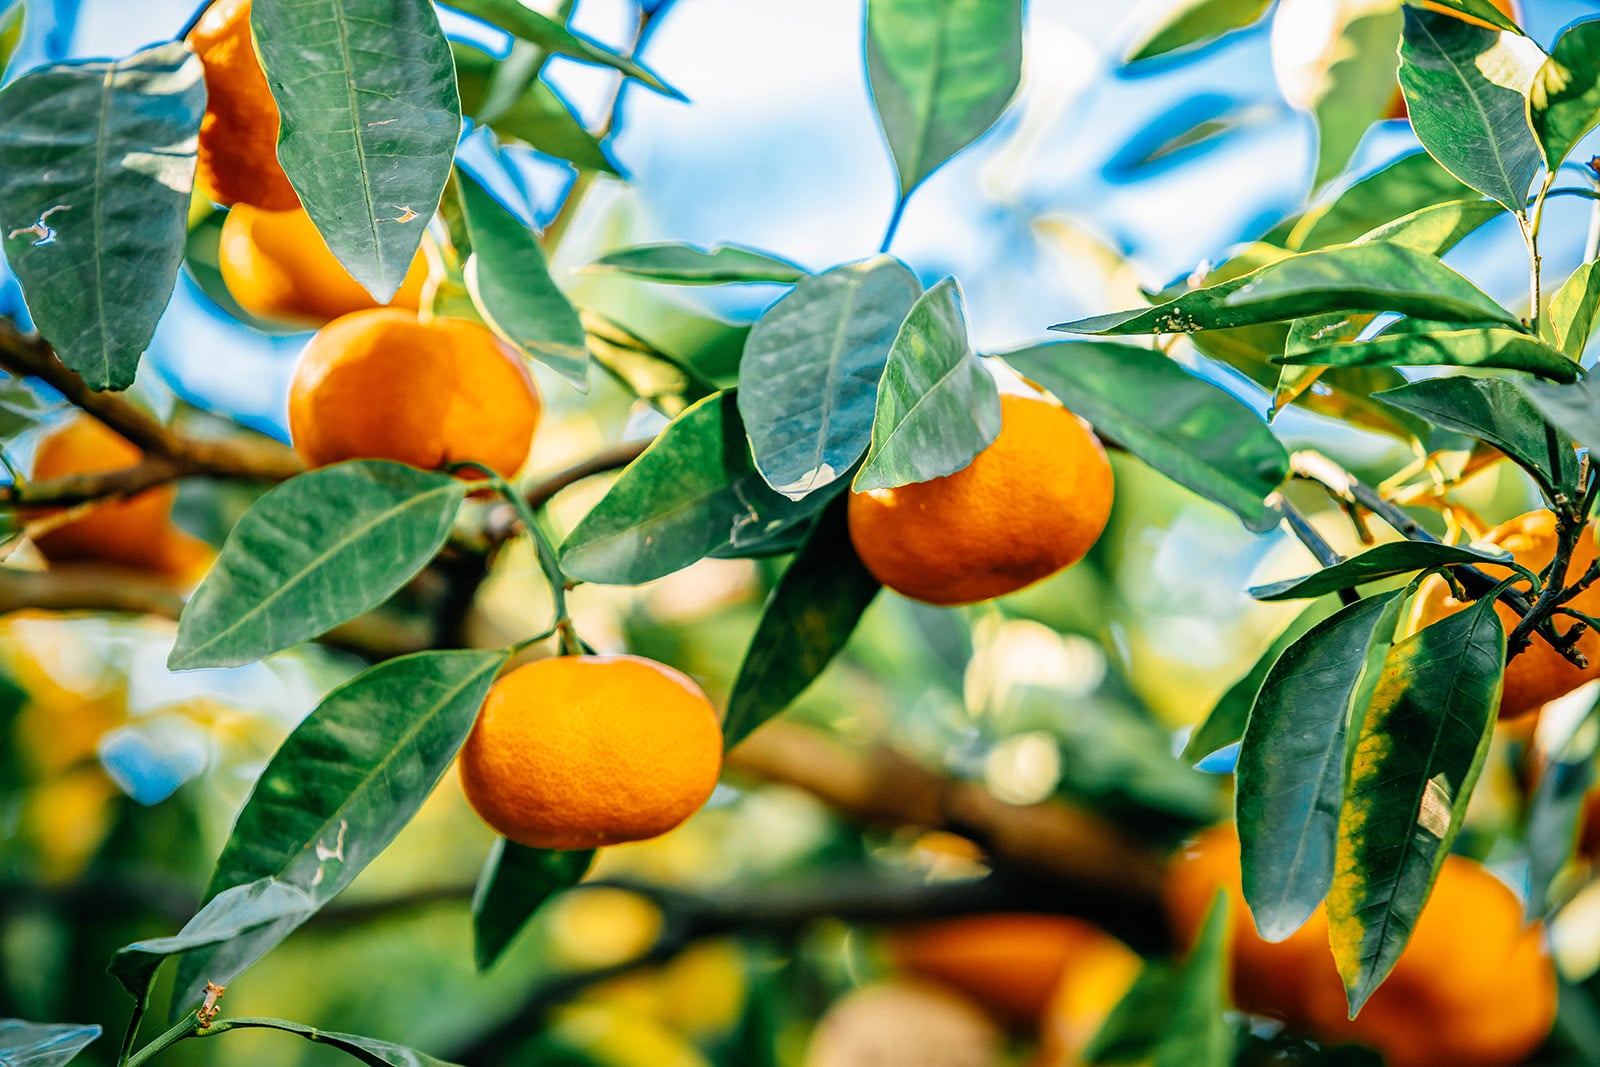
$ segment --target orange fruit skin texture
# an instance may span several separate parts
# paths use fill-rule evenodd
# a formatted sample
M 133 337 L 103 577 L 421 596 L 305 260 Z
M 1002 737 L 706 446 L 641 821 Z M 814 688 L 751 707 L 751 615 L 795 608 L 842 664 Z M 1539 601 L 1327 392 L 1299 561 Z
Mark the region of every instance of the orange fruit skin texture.
M 1275 1017 L 1327 1044 L 1360 1043 L 1381 1052 L 1388 1067 L 1506 1067 L 1523 1061 L 1543 1040 L 1554 1021 L 1558 986 L 1544 942 L 1542 924 L 1524 925 L 1521 905 L 1513 892 L 1480 865 L 1462 857 L 1448 856 L 1410 942 L 1386 982 L 1374 993 L 1355 1020 L 1348 1019 L 1345 993 L 1328 945 L 1328 920 L 1322 907 L 1290 938 L 1274 945 L 1259 938 L 1242 894 L 1238 839 L 1231 825 L 1208 829 L 1173 859 L 1164 888 L 1165 907 L 1180 944 L 1193 943 L 1215 892 L 1224 888 L 1229 898 L 1235 1002 L 1247 1012 Z
M 381 306 L 337 261 L 307 213 L 297 207 L 286 211 L 266 211 L 242 202 L 231 208 L 220 231 L 219 268 L 229 292 L 244 310 L 261 319 L 296 326 L 319 327 L 347 313 Z M 429 273 L 425 256 L 419 249 L 399 290 L 386 306 L 417 311 Z
M 1096 929 L 1095 937 L 1077 950 L 1051 994 L 1041 1029 L 1039 1053 L 1033 1067 L 1076 1067 L 1083 1062 L 1083 1053 L 1110 1013 L 1129 991 L 1143 967 L 1143 959 L 1125 944 Z
M 220 204 L 247 203 L 269 210 L 286 210 L 299 207 L 299 200 L 276 155 L 280 115 L 256 53 L 250 26 L 251 0 L 218 0 L 205 13 L 185 40 L 202 62 L 208 101 L 199 132 L 197 182 L 201 191 Z
M 1539 638 L 1506 664 L 1499 718 L 1510 719 L 1530 714 L 1548 702 L 1600 676 L 1600 633 L 1591 630 L 1583 634 L 1576 645 L 1591 665 L 1580 669 Z M 1509 551 L 1518 562 L 1538 573 L 1552 560 L 1557 543 L 1555 517 L 1548 511 L 1539 510 L 1524 514 L 1490 531 L 1483 540 Z M 1451 595 L 1447 582 L 1433 575 L 1421 585 L 1410 609 L 1410 628 L 1412 632 L 1468 606 Z M 1580 537 L 1568 569 L 1569 580 L 1582 574 L 1596 558 L 1595 532 L 1593 526 Z M 1584 614 L 1600 614 L 1600 582 L 1575 597 L 1568 606 Z M 1502 602 L 1495 607 L 1507 632 L 1511 631 L 1520 617 Z
M 39 550 L 52 562 L 103 561 L 151 571 L 178 578 L 190 578 L 210 560 L 210 548 L 173 525 L 169 515 L 176 496 L 175 488 L 168 485 L 152 488 L 127 499 L 100 504 L 87 514 L 38 538 Z M 140 449 L 90 416 L 81 415 L 40 439 L 33 466 L 33 479 L 40 480 L 121 470 L 138 464 L 144 456 Z
M 1098 928 L 1081 920 L 1064 916 L 1028 914 L 986 914 L 918 924 L 893 931 L 888 940 L 888 953 L 896 966 L 959 990 L 990 1009 L 1016 1022 L 1038 1022 L 1063 972 L 1085 948 L 1107 938 Z
M 346 314 L 323 327 L 304 348 L 290 385 L 289 421 L 292 444 L 308 466 L 317 467 L 349 459 L 386 459 L 430 470 L 449 463 L 473 459 L 510 478 L 526 460 L 542 409 L 537 390 L 523 362 L 488 329 L 469 320 L 441 317 L 424 322 L 403 309 L 379 308 Z
M 1005 394 L 1000 397 L 1002 424 L 998 437 L 963 470 L 925 482 L 849 494 L 848 511 L 849 532 L 861 561 L 880 582 L 907 597 L 942 606 L 973 603 L 1018 591 L 1080 560 L 1094 544 L 1109 519 L 1113 495 L 1112 469 L 1098 440 L 1070 411 L 1045 399 Z
M 717 783 L 722 762 L 722 734 L 717 714 L 703 692 L 681 672 L 646 658 L 621 655 L 551 657 L 520 666 L 494 683 L 460 755 L 459 770 L 466 797 L 486 823 L 512 841 L 535 848 L 582 849 L 651 838 L 672 829 L 702 807 Z

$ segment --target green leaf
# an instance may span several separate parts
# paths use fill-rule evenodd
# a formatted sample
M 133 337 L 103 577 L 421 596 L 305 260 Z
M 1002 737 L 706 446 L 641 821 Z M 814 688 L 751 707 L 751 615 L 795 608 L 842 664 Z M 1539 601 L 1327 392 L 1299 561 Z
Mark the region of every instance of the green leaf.
M 475 960 L 479 971 L 486 971 L 495 964 L 522 928 L 549 898 L 579 882 L 590 867 L 595 855 L 594 850 L 556 850 L 532 848 L 496 837 L 476 886 L 472 903 Z
M 1490 24 L 1501 29 L 1520 34 L 1523 32 L 1516 22 L 1499 10 L 1488 0 L 1404 0 L 1410 6 L 1425 9 L 1430 6 L 1435 7 L 1445 7 Z
M 1424 628 L 1391 648 L 1355 738 L 1340 817 L 1334 881 L 1327 903 L 1333 954 L 1347 990 L 1352 1013 L 1359 1010 L 1390 971 L 1404 949 L 1462 821 L 1488 749 L 1500 697 L 1506 638 L 1491 598 Z
M 1504 207 L 1495 201 L 1477 198 L 1468 200 L 1455 200 L 1424 207 L 1375 228 L 1356 239 L 1357 243 L 1393 242 L 1427 255 L 1443 256 L 1465 238 L 1504 213 Z
M 1084 1048 L 1081 1061 L 1089 1065 L 1142 1063 L 1148 1060 L 1169 1023 L 1173 1008 L 1177 975 L 1175 964 L 1160 959 L 1146 961 L 1135 981 L 1128 991 L 1106 1016 L 1100 1027 Z
M 1050 329 L 1083 334 L 1112 335 L 1183 333 L 1280 321 L 1336 311 L 1397 312 L 1420 318 L 1448 321 L 1499 321 L 1515 326 L 1519 321 L 1466 279 L 1435 258 L 1393 243 L 1376 243 L 1344 246 L 1294 255 L 1237 278 L 1187 293 L 1155 307 L 1107 314 L 1059 324 Z
M 1548 420 L 1576 441 L 1592 448 L 1600 446 L 1600 376 L 1591 374 L 1574 383 L 1560 384 L 1537 380 L 1518 382 L 1518 387 L 1533 403 Z
M 1191 734 L 1180 756 L 1191 766 L 1228 746 L 1241 741 L 1253 706 L 1268 673 L 1287 648 L 1339 607 L 1338 600 L 1327 598 L 1311 603 L 1279 633 L 1248 671 L 1224 691 L 1205 719 Z
M 591 271 L 610 271 L 655 282 L 685 285 L 709 285 L 733 283 L 760 283 L 795 284 L 807 278 L 808 272 L 789 261 L 741 246 L 720 244 L 707 249 L 679 242 L 664 242 L 634 246 L 609 253 L 584 269 Z M 863 269 L 866 264 L 858 264 L 854 269 Z
M 1426 379 L 1374 395 L 1378 399 L 1422 418 L 1438 426 L 1474 437 L 1499 449 L 1536 479 L 1550 496 L 1557 488 L 1572 492 L 1577 479 L 1577 461 L 1572 440 L 1558 439 L 1533 402 L 1510 380 L 1458 376 Z
M 107 968 L 140 1007 L 147 1003 L 159 966 L 171 956 L 233 940 L 243 934 L 268 924 L 291 920 L 298 924 L 315 911 L 318 905 L 301 889 L 268 876 L 235 886 L 217 895 L 192 917 L 176 935 L 140 941 L 117 950 Z
M 81 1051 L 101 1035 L 100 1025 L 50 1024 L 33 1023 L 18 1019 L 0 1018 L 0 1063 L 8 1067 L 61 1067 L 72 1060 Z
M 1156 57 L 1200 47 L 1224 35 L 1257 22 L 1272 0 L 1181 0 L 1130 52 L 1125 62 L 1130 64 Z
M 635 585 L 667 575 L 715 552 L 742 550 L 807 519 L 826 503 L 831 493 L 815 493 L 800 503 L 792 502 L 768 488 L 754 467 L 733 393 L 723 392 L 701 400 L 680 414 L 624 472 L 608 493 L 569 534 L 561 548 L 561 562 L 568 576 L 602 584 Z
M 1523 213 L 1529 188 L 1540 166 L 1541 152 L 1528 119 L 1528 92 L 1545 57 L 1542 51 L 1523 35 L 1478 27 L 1448 15 L 1407 7 L 1399 77 L 1415 132 L 1427 151 L 1459 179 L 1517 213 Z
M 1022 0 L 867 0 L 866 60 L 871 94 L 896 164 L 902 198 L 946 161 L 984 133 L 1000 115 L 1019 84 L 1022 58 Z
M 506 659 L 505 651 L 426 651 L 385 661 L 337 687 L 290 734 L 265 768 L 236 820 L 205 892 L 208 900 L 233 887 L 270 877 L 302 890 L 318 908 L 334 897 L 389 844 L 427 798 L 468 734 L 494 676 Z M 302 914 L 259 927 L 217 947 L 189 952 L 182 961 L 173 1007 L 176 1013 L 191 1005 L 207 979 L 225 984 L 294 930 L 304 918 Z
M 569 162 L 582 169 L 619 176 L 618 169 L 601 144 L 551 88 L 536 77 L 537 67 L 528 73 L 524 82 L 510 90 L 504 88 L 514 72 L 509 69 L 513 56 L 529 63 L 543 58 L 542 50 L 522 42 L 515 42 L 506 60 L 497 60 L 472 46 L 452 41 L 451 49 L 455 64 L 463 114 L 490 128 L 502 137 L 518 140 L 545 154 Z
M 261 62 L 280 113 L 278 157 L 303 206 L 340 264 L 380 303 L 390 300 L 403 282 L 449 177 L 462 120 L 451 52 L 429 0 L 261 0 L 252 7 L 252 26 Z
M 1592 261 L 1579 266 L 1552 298 L 1549 307 L 1549 321 L 1552 329 L 1555 346 L 1575 362 L 1581 360 L 1600 315 L 1600 261 Z
M 31 390 L 20 380 L 13 378 L 0 378 L 0 440 L 10 439 L 29 429 L 36 427 L 49 411 Z
M 748 335 L 740 368 L 739 410 L 748 433 L 756 467 L 773 490 L 797 500 L 844 477 L 872 443 L 880 379 L 898 333 L 922 291 L 919 281 L 902 263 L 888 256 L 878 256 L 805 279 L 767 310 Z
M 547 53 L 563 55 L 583 62 L 612 68 L 654 90 L 680 100 L 688 99 L 636 62 L 575 34 L 560 23 L 524 5 L 518 0 L 451 0 L 448 6 L 492 25 L 524 41 L 537 45 Z
M 1526 914 L 1530 920 L 1542 917 L 1555 902 L 1551 890 L 1570 861 L 1583 823 L 1587 797 L 1596 781 L 1596 749 L 1600 734 L 1595 725 L 1599 702 L 1592 707 L 1553 751 L 1543 768 L 1526 810 L 1526 838 L 1529 860 L 1529 889 Z
M 0 78 L 6 74 L 24 33 L 26 5 L 23 0 L 8 0 L 0 5 Z
M 1342 173 L 1372 124 L 1386 116 L 1393 97 L 1397 64 L 1395 51 L 1401 35 L 1402 17 L 1398 8 L 1378 9 L 1359 15 L 1345 23 L 1329 46 L 1333 58 L 1313 106 L 1318 133 L 1318 152 L 1313 184 L 1317 188 Z
M 1540 73 L 1531 97 L 1530 117 L 1547 165 L 1552 170 L 1558 167 L 1582 138 L 1600 122 L 1600 20 L 1591 20 L 1571 26 L 1556 41 L 1551 54 Z
M 328 1031 L 281 1019 L 261 1017 L 237 1017 L 222 1020 L 211 1027 L 214 1032 L 238 1029 L 269 1029 L 290 1033 L 314 1043 L 326 1045 L 343 1052 L 370 1067 L 454 1067 L 448 1063 L 401 1045 L 364 1036 Z
M 880 587 L 856 555 L 849 536 L 845 502 L 842 498 L 824 513 L 770 595 L 732 688 L 723 725 L 724 747 L 731 748 L 767 720 L 780 713 L 816 679 L 844 646 Z
M 464 481 L 386 461 L 350 461 L 308 472 L 276 486 L 258 499 L 230 531 L 217 560 L 185 608 L 168 665 L 172 670 L 241 665 L 309 639 L 382 603 L 426 565 L 444 543 L 467 489 Z
M 465 280 L 476 309 L 495 332 L 529 358 L 544 362 L 581 391 L 587 391 L 590 360 L 585 330 L 576 310 L 552 279 L 538 238 L 465 171 L 457 170 L 457 189 L 471 244 L 471 255 L 465 266 Z
M 1569 382 L 1577 379 L 1580 367 L 1565 355 L 1531 335 L 1508 329 L 1480 327 L 1432 332 L 1390 331 L 1365 341 L 1324 346 L 1286 354 L 1281 358 L 1284 365 L 1363 366 L 1453 366 L 1520 370 L 1558 381 Z
M 1240 833 L 1243 891 L 1258 930 L 1267 941 L 1282 941 L 1301 927 L 1325 898 L 1333 879 L 1337 821 L 1343 794 L 1347 723 L 1365 685 L 1369 689 L 1390 647 L 1404 598 L 1392 592 L 1357 601 L 1321 622 L 1287 648 L 1272 666 L 1257 696 L 1241 743 L 1236 770 L 1236 823 Z
M 1398 541 L 1379 545 L 1362 553 L 1304 577 L 1275 582 L 1251 588 L 1248 593 L 1259 601 L 1276 601 L 1313 598 L 1423 569 L 1458 564 L 1507 566 L 1511 560 L 1508 554 L 1491 549 L 1480 549 L 1429 542 Z
M 1154 1049 L 1151 1067 L 1231 1067 L 1236 1042 L 1234 1030 L 1224 1016 L 1229 1006 L 1227 998 L 1229 945 L 1229 903 L 1225 891 L 1217 891 L 1195 944 L 1174 975 L 1169 1023 Z
M 1266 425 L 1230 394 L 1191 375 L 1158 351 L 1114 343 L 1056 342 L 1037 346 L 1003 356 L 1020 374 L 1043 385 L 1100 432 L 1176 482 L 1233 511 L 1250 530 L 1263 533 L 1279 524 L 1279 514 L 1263 502 L 1288 475 L 1288 453 Z
M 6 260 L 18 278 L 35 324 L 63 361 L 93 389 L 125 389 L 132 383 L 141 357 L 170 298 L 183 253 L 198 134 L 205 98 L 200 61 L 179 42 L 152 47 L 115 62 L 92 61 L 48 66 L 23 75 L 0 92 L 0 228 Z
M 871 425 L 871 448 L 852 485 L 856 492 L 928 481 L 963 469 L 997 437 L 1001 424 L 999 397 L 993 378 L 979 361 L 970 345 L 960 289 L 954 279 L 946 279 L 918 298 L 895 337 L 877 389 L 876 408 Z
M 1404 157 L 1356 182 L 1328 204 L 1313 209 L 1295 221 L 1283 235 L 1283 243 L 1295 252 L 1318 249 L 1353 241 L 1381 225 L 1442 202 L 1462 199 L 1473 192 L 1424 152 L 1418 152 Z

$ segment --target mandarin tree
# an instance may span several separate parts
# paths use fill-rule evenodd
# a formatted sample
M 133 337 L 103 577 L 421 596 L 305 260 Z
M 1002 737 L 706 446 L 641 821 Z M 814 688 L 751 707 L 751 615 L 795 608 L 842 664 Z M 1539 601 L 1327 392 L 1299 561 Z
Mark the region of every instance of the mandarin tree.
M 1600 297 L 1600 19 L 1579 0 L 1156 0 L 1120 11 L 1070 0 L 558 0 L 219 0 L 126 5 L 0 0 L 0 371 L 0 740 L 0 1065 L 294 1063 L 755 1067 L 1359 1064 L 1471 1067 L 1595 1064 L 1600 1015 L 1597 851 L 1600 401 L 1588 383 Z

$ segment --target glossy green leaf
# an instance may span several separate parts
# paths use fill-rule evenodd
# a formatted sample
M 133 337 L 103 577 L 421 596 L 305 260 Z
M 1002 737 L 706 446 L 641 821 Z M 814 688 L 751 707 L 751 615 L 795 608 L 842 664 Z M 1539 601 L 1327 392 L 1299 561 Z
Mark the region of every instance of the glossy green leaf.
M 1596 781 L 1596 751 L 1600 736 L 1595 720 L 1600 704 L 1594 704 L 1554 749 L 1544 764 L 1526 810 L 1526 838 L 1529 863 L 1529 889 L 1526 912 L 1529 920 L 1541 918 L 1556 902 L 1551 891 L 1572 859 L 1585 816 L 1586 800 Z
M 1393 437 L 1409 445 L 1428 442 L 1432 430 L 1426 422 L 1371 398 L 1377 392 L 1405 384 L 1408 379 L 1393 368 L 1372 367 L 1368 368 L 1324 368 L 1316 380 L 1320 388 L 1304 392 L 1296 401 L 1309 410 L 1354 426 Z
M 480 971 L 486 971 L 496 963 L 518 933 L 549 898 L 579 882 L 594 860 L 595 850 L 557 850 L 532 848 L 496 837 L 475 888 L 472 904 L 475 962 Z
M 464 481 L 386 461 L 351 461 L 302 474 L 268 491 L 235 523 L 215 563 L 184 610 L 168 665 L 173 669 L 241 665 L 309 639 L 382 603 L 421 570 L 443 545 L 467 490 Z
M 46 66 L 23 75 L 0 92 L 0 228 L 6 260 L 17 276 L 36 326 L 63 361 L 93 389 L 123 389 L 132 384 L 141 357 L 170 298 L 182 258 L 199 126 L 205 100 L 201 63 L 181 43 L 165 43 L 113 62 L 94 61 Z
M 772 491 L 755 470 L 733 393 L 718 393 L 695 404 L 680 414 L 624 472 L 608 493 L 569 534 L 561 548 L 561 562 L 568 576 L 603 584 L 634 585 L 667 575 L 715 552 L 759 544 L 784 529 L 806 520 L 828 501 L 829 493 L 815 493 L 797 504 Z
M 1242 739 L 1253 706 L 1268 673 L 1287 648 L 1339 607 L 1338 601 L 1330 597 L 1310 604 L 1278 634 L 1249 670 L 1224 691 L 1204 720 L 1191 734 L 1180 757 L 1191 766 Z
M 592 271 L 610 271 L 655 282 L 685 285 L 707 285 L 737 283 L 795 284 L 806 278 L 809 272 L 789 261 L 742 246 L 720 244 L 707 249 L 684 243 L 662 242 L 631 247 L 609 253 L 585 269 Z M 865 265 L 854 265 L 859 271 Z
M 1426 255 L 1442 256 L 1484 225 L 1504 214 L 1504 207 L 1494 200 L 1476 198 L 1467 200 L 1453 200 L 1424 207 L 1374 228 L 1356 239 L 1357 243 L 1394 242 Z
M 1518 382 L 1518 387 L 1548 420 L 1577 442 L 1593 448 L 1600 447 L 1600 376 L 1590 374 L 1574 383 L 1560 384 L 1537 380 Z
M 1304 577 L 1275 582 L 1251 588 L 1248 593 L 1257 600 L 1272 601 L 1314 598 L 1391 577 L 1429 568 L 1455 564 L 1492 564 L 1504 566 L 1511 557 L 1490 549 L 1479 549 L 1428 542 L 1400 541 L 1382 544 Z
M 451 42 L 463 114 L 490 128 L 502 137 L 522 141 L 543 154 L 570 162 L 580 168 L 618 176 L 620 172 L 600 142 L 550 87 L 530 72 L 522 84 L 506 89 L 508 59 L 502 62 L 466 44 Z M 515 42 L 511 53 L 530 62 L 543 57 L 543 52 L 530 44 Z
M 10 1067 L 62 1067 L 102 1034 L 100 1025 L 53 1024 L 28 1022 L 20 1019 L 0 1018 L 0 1063 Z
M 585 330 L 576 310 L 550 276 L 544 253 L 536 236 L 465 171 L 457 171 L 457 188 L 472 251 L 465 267 L 465 281 L 478 312 L 497 334 L 528 357 L 546 364 L 582 391 L 588 388 L 589 354 Z
M 1516 383 L 1503 379 L 1460 377 L 1442 377 L 1419 381 L 1374 395 L 1380 400 L 1416 415 L 1438 426 L 1474 437 L 1499 449 L 1536 479 L 1548 492 L 1557 488 L 1572 493 L 1577 479 L 1577 462 L 1573 442 L 1549 427 L 1538 409 Z
M 1421 333 L 1394 330 L 1365 341 L 1320 347 L 1285 354 L 1281 362 L 1291 365 L 1362 366 L 1447 366 L 1493 368 L 1524 371 L 1557 381 L 1574 381 L 1580 372 L 1577 364 L 1558 351 L 1531 335 L 1503 328 L 1473 328 Z
M 771 306 L 748 334 L 741 364 L 738 404 L 758 471 L 774 490 L 797 500 L 844 477 L 872 443 L 879 382 L 901 327 L 922 291 L 919 281 L 901 262 L 887 256 L 878 256 L 802 280 L 793 291 Z
M 1152 1067 L 1229 1067 L 1234 1063 L 1235 1031 L 1225 1015 L 1230 1006 L 1227 995 L 1230 935 L 1229 901 L 1224 891 L 1217 891 L 1195 943 L 1175 973 L 1171 991 L 1172 998 L 1168 1025 L 1157 1043 L 1152 1056 Z
M 259 0 L 251 15 L 257 50 L 280 115 L 278 157 L 303 206 L 340 264 L 380 303 L 391 299 L 405 278 L 449 177 L 461 128 L 461 110 L 450 48 L 429 0 Z
M 1351 242 L 1380 226 L 1434 205 L 1469 197 L 1473 191 L 1444 169 L 1427 152 L 1415 152 L 1357 181 L 1329 202 L 1309 211 L 1286 228 L 1281 237 L 1285 245 L 1294 251 L 1307 251 Z
M 1524 211 L 1525 201 L 1541 160 L 1540 147 L 1529 124 L 1527 95 L 1545 58 L 1543 52 L 1524 36 L 1475 26 L 1449 15 L 1407 7 L 1400 78 L 1414 130 L 1427 151 L 1460 180 L 1518 213 Z
M 1057 342 L 1006 354 L 1004 359 L 1027 378 L 1040 383 L 1111 440 L 1178 483 L 1234 512 L 1248 528 L 1261 533 L 1276 527 L 1280 516 L 1263 502 L 1288 476 L 1288 453 L 1266 425 L 1231 395 L 1183 370 L 1160 352 L 1116 343 Z
M 1600 317 L 1600 261 L 1592 261 L 1579 266 L 1550 300 L 1549 319 L 1555 346 L 1575 362 L 1581 359 Z
M 1498 28 L 1520 34 L 1522 31 L 1515 21 L 1496 8 L 1489 0 L 1404 0 L 1408 5 L 1419 8 L 1436 7 L 1445 7 L 1487 23 Z
M 1258 693 L 1241 745 L 1236 768 L 1236 823 L 1240 834 L 1243 892 L 1262 938 L 1280 942 L 1300 928 L 1325 898 L 1333 879 L 1337 821 L 1343 796 L 1347 727 L 1352 712 L 1372 684 L 1390 647 L 1404 598 L 1392 592 L 1357 601 L 1316 625 L 1286 649 L 1271 668 Z
M 390 843 L 430 794 L 465 739 L 506 652 L 498 651 L 427 651 L 384 661 L 334 689 L 290 734 L 265 768 L 236 820 L 205 892 L 208 900 L 233 887 L 269 876 L 303 891 L 318 908 L 334 897 Z M 173 1011 L 191 1007 L 207 979 L 224 984 L 292 932 L 305 917 L 289 916 L 211 948 L 188 952 L 181 963 Z
M 537 45 L 548 53 L 562 55 L 583 62 L 612 68 L 652 89 L 681 100 L 686 98 L 651 72 L 634 61 L 576 34 L 560 23 L 516 0 L 451 0 L 448 6 L 488 23 L 524 41 Z
M 301 889 L 270 877 L 263 877 L 245 884 L 237 885 L 217 895 L 192 917 L 176 935 L 139 941 L 116 951 L 107 970 L 141 1007 L 147 1002 L 158 968 L 171 956 L 230 941 L 245 933 L 268 924 L 292 919 L 297 925 L 317 909 L 317 903 Z
M 1250 25 L 1258 20 L 1270 4 L 1272 0 L 1180 0 L 1130 52 L 1125 62 L 1131 63 L 1202 46 L 1226 34 Z
M 1448 321 L 1499 321 L 1516 326 L 1518 320 L 1466 279 L 1435 258 L 1388 242 L 1343 246 L 1291 256 L 1236 279 L 1190 292 L 1156 307 L 1112 313 L 1059 324 L 1051 329 L 1083 334 L 1116 335 L 1183 333 L 1286 320 L 1336 311 L 1398 312 L 1420 318 Z
M 448 1063 L 407 1047 L 365 1036 L 329 1031 L 286 1020 L 262 1017 L 235 1017 L 221 1020 L 210 1027 L 213 1032 L 249 1029 L 269 1029 L 293 1034 L 313 1043 L 325 1045 L 345 1053 L 369 1067 L 454 1067 Z
M 867 66 L 872 97 L 896 164 L 902 196 L 988 129 L 1004 109 L 1019 84 L 1022 58 L 1022 0 L 868 0 L 866 40 Z
M 1488 599 L 1426 627 L 1392 647 L 1355 736 L 1340 816 L 1334 880 L 1327 902 L 1331 947 L 1354 1013 L 1359 1010 L 1390 971 L 1404 949 L 1462 821 L 1488 750 L 1500 697 L 1506 638 L 1492 600 Z
M 1539 75 L 1531 100 L 1530 117 L 1548 168 L 1557 168 L 1581 139 L 1600 122 L 1600 18 L 1572 25 L 1556 41 L 1549 58 Z
M 1395 50 L 1400 39 L 1403 18 L 1399 9 L 1377 7 L 1346 21 L 1328 46 L 1332 58 L 1313 106 L 1318 134 L 1318 150 L 1313 185 L 1318 188 L 1343 172 L 1371 125 L 1387 115 L 1393 96 L 1397 64 Z
M 881 586 L 859 561 L 850 540 L 843 499 L 824 512 L 770 596 L 734 682 L 723 724 L 724 744 L 730 749 L 766 721 L 780 713 L 814 681 L 841 650 Z
M 962 470 L 997 437 L 1001 425 L 999 395 L 993 379 L 971 348 L 959 285 L 948 278 L 918 298 L 895 337 L 878 387 L 868 457 L 853 481 L 853 490 L 859 492 L 927 481 Z

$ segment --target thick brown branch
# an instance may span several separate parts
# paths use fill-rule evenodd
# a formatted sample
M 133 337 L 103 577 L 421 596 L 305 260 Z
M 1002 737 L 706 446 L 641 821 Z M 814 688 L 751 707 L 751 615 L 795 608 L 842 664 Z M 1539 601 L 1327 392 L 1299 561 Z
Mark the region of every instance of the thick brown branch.
M 181 590 L 170 581 L 131 569 L 85 563 L 38 571 L 0 566 L 0 615 L 29 608 L 55 611 L 86 611 L 150 615 L 176 620 L 181 612 L 184 600 Z

